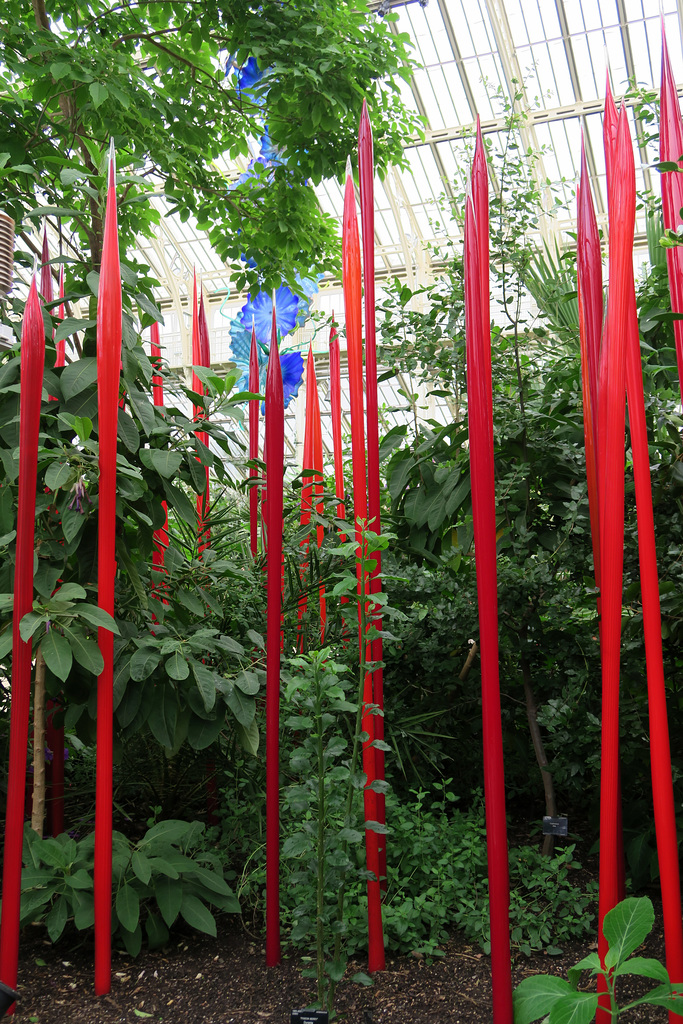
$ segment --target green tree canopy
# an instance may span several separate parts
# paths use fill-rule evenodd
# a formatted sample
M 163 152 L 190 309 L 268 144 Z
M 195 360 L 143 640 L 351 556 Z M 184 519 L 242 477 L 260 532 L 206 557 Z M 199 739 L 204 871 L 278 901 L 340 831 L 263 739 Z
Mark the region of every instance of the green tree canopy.
M 195 216 L 221 257 L 236 266 L 236 285 L 254 284 L 257 272 L 240 258 L 255 259 L 267 288 L 298 271 L 334 265 L 338 243 L 334 221 L 320 211 L 310 182 L 342 174 L 348 154 L 355 152 L 361 102 L 367 96 L 374 128 L 376 161 L 381 172 L 389 162 L 402 163 L 402 139 L 419 127 L 400 102 L 396 77 L 408 74 L 407 36 L 390 32 L 389 17 L 380 20 L 361 0 L 338 3 L 334 0 L 262 0 L 46 0 L 5 0 L 0 15 L 0 195 L 4 209 L 20 223 L 45 201 L 71 223 L 94 267 L 99 266 L 105 153 L 110 137 L 115 138 L 119 168 L 129 170 L 121 199 L 122 242 L 149 231 L 156 212 L 144 201 L 146 192 L 156 187 L 182 219 Z M 234 186 L 215 162 L 221 157 L 249 157 L 248 139 L 263 136 L 264 123 L 284 162 L 274 168 L 255 163 L 251 177 Z M 234 72 L 252 55 L 268 73 L 266 95 L 239 90 Z

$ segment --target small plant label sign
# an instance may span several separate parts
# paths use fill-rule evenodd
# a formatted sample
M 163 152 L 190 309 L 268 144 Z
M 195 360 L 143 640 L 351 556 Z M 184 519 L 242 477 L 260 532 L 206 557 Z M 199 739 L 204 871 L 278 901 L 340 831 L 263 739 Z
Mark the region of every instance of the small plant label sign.
M 292 1011 L 290 1024 L 329 1024 L 329 1016 L 327 1010 L 310 1010 L 303 1009 Z
M 543 830 L 543 835 L 568 836 L 568 817 L 561 817 L 543 816 Z

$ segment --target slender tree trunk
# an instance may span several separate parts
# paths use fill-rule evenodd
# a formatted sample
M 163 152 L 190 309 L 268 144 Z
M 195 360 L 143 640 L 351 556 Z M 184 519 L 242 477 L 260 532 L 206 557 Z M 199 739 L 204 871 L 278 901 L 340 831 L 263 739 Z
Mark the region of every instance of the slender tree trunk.
M 552 775 L 548 769 L 548 762 L 537 717 L 537 710 L 531 680 L 531 673 L 530 666 L 526 658 L 522 657 L 521 664 L 528 722 L 536 759 L 540 769 L 544 787 L 546 814 L 552 817 L 557 817 L 557 808 Z M 550 856 L 554 846 L 554 836 L 546 835 L 543 840 L 542 852 L 544 856 Z
M 45 690 L 45 663 L 39 646 L 36 656 L 35 682 L 34 687 L 33 760 L 33 790 L 31 827 L 42 838 L 45 813 L 46 779 L 45 762 L 45 709 L 46 705 Z

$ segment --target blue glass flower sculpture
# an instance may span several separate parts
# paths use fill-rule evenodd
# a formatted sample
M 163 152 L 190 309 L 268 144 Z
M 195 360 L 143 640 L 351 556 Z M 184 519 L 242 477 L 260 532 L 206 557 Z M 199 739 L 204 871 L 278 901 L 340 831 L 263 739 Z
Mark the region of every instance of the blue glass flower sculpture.
M 242 309 L 241 321 L 244 328 L 250 332 L 253 320 L 257 341 L 261 344 L 269 344 L 271 336 L 273 304 L 271 295 L 265 291 L 259 291 L 253 299 L 250 293 L 248 301 Z M 296 325 L 299 306 L 299 297 L 292 292 L 288 287 L 282 284 L 275 294 L 276 325 L 278 333 L 283 337 L 292 331 Z

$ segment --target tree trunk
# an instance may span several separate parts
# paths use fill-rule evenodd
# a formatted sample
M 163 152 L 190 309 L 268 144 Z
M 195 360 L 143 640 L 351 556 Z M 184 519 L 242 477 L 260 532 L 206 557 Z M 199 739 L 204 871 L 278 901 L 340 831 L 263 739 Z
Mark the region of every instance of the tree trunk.
M 531 671 L 528 661 L 522 656 L 521 663 L 526 706 L 527 716 L 536 759 L 540 769 L 544 787 L 546 814 L 552 817 L 557 817 L 557 808 L 552 775 L 548 769 L 548 762 L 537 718 L 537 711 L 531 681 Z M 554 846 L 554 836 L 546 835 L 543 840 L 542 852 L 544 856 L 550 856 Z
M 33 790 L 31 827 L 42 839 L 45 813 L 46 779 L 45 762 L 45 663 L 39 646 L 36 656 L 34 695 L 33 754 Z

